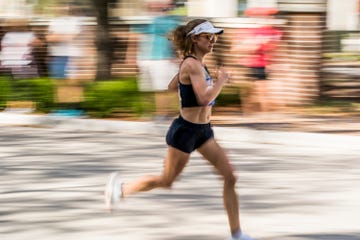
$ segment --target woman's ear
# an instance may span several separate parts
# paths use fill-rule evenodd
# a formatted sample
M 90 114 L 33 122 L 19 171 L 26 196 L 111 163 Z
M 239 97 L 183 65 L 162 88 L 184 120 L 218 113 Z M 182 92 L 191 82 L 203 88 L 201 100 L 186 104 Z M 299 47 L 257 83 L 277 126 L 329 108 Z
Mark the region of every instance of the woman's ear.
M 197 35 L 192 35 L 190 36 L 192 41 L 193 42 L 195 43 L 197 41 L 198 37 Z

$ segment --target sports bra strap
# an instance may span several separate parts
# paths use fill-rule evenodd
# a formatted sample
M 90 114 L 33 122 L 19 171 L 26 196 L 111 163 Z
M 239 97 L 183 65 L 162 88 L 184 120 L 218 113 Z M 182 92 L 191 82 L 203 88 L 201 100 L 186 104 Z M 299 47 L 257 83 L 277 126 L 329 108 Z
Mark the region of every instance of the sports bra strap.
M 195 56 L 191 55 L 186 55 L 183 59 L 183 61 L 188 58 L 192 58 L 197 60 L 197 58 Z
M 195 56 L 191 55 L 188 55 L 184 56 L 184 57 L 182 61 L 179 66 L 178 77 L 178 81 L 180 84 L 180 71 L 182 64 L 183 63 L 185 59 L 190 58 L 196 59 L 197 61 L 197 58 Z

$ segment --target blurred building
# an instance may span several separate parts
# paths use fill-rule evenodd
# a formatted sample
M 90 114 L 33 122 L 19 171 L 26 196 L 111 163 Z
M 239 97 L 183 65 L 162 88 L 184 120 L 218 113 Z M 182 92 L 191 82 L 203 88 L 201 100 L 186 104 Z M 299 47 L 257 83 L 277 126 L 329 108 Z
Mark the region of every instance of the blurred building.
M 344 1 L 328 0 L 327 17 L 327 27 L 324 32 L 323 47 L 323 54 L 320 87 L 320 92 L 321 98 L 326 99 L 346 100 L 359 101 L 360 99 L 360 56 L 360 0 L 348 0 Z
M 345 30 L 352 31 L 359 30 L 359 20 L 360 9 L 359 0 L 348 0 L 344 1 L 328 0 L 327 17 L 327 28 L 330 30 Z
M 235 63 L 242 56 L 230 50 L 237 36 L 241 35 L 243 29 L 255 27 L 262 24 L 262 19 L 244 17 L 242 13 L 249 7 L 273 7 L 279 9 L 279 14 L 270 22 L 284 31 L 284 37 L 276 57 L 277 70 L 272 75 L 274 97 L 289 105 L 309 103 L 321 97 L 325 99 L 360 99 L 359 84 L 357 80 L 360 75 L 360 0 L 347 0 L 343 1 L 331 0 L 224 0 L 220 3 L 216 0 L 176 0 L 176 12 L 190 18 L 197 17 L 204 17 L 211 18 L 215 25 L 225 28 L 225 34 L 219 39 L 219 43 L 213 53 L 208 59 L 208 66 L 214 67 L 221 62 L 234 70 L 234 80 L 235 84 L 245 81 L 245 71 Z M 112 45 L 113 43 L 112 68 L 112 73 L 114 77 L 122 76 L 135 75 L 139 72 L 136 63 L 136 44 L 129 34 L 130 27 L 135 24 L 149 24 L 154 15 L 147 11 L 145 5 L 151 3 L 156 4 L 159 0 L 119 0 L 109 5 Z M 41 19 L 33 14 L 38 0 L 14 0 L 10 1 L 0 0 L 0 18 L 3 19 L 27 16 L 31 18 L 33 28 L 41 38 L 46 28 L 48 19 L 44 14 Z M 92 45 L 82 46 L 91 54 L 96 54 L 93 48 L 94 30 L 94 22 L 91 18 L 87 21 L 89 30 L 83 37 Z M 89 71 L 90 67 L 82 66 L 85 71 L 81 72 L 82 76 L 94 76 Z M 72 4 L 85 2 L 72 0 Z M 93 64 L 92 60 L 87 64 Z
M 242 16 L 244 9 L 251 7 L 273 7 L 278 8 L 280 12 L 276 19 L 271 21 L 285 33 L 280 51 L 277 52 L 277 70 L 272 74 L 274 98 L 289 105 L 306 104 L 317 100 L 319 96 L 332 99 L 339 99 L 333 92 L 327 90 L 330 88 L 339 88 L 339 84 L 334 84 L 338 86 L 328 86 L 335 82 L 328 80 L 330 75 L 326 74 L 329 65 L 324 56 L 328 52 L 341 52 L 345 51 L 355 53 L 360 49 L 357 32 L 360 28 L 359 23 L 359 0 L 353 0 L 342 1 L 312 0 L 307 1 L 295 0 L 227 0 L 219 7 L 218 1 L 210 0 L 189 0 L 185 2 L 187 17 L 210 17 L 217 25 L 226 28 L 225 33 L 220 40 L 221 47 L 216 48 L 214 53 L 208 60 L 210 65 L 215 66 L 220 61 L 229 65 L 235 72 L 234 81 L 240 83 L 245 80 L 245 70 L 236 65 L 237 58 L 242 56 L 230 51 L 236 35 L 243 29 L 261 24 L 261 20 L 255 18 L 249 19 Z M 131 24 L 135 24 L 139 21 L 146 21 L 146 18 L 135 17 L 135 14 L 141 12 L 141 2 L 121 1 L 118 6 L 120 8 L 118 16 L 128 16 L 127 21 L 131 20 Z M 343 76 L 349 84 L 356 90 L 352 76 Z M 125 65 L 128 73 L 131 66 Z M 121 63 L 118 69 L 121 73 Z M 341 94 L 345 99 L 347 94 Z M 345 36 L 345 32 L 352 35 Z

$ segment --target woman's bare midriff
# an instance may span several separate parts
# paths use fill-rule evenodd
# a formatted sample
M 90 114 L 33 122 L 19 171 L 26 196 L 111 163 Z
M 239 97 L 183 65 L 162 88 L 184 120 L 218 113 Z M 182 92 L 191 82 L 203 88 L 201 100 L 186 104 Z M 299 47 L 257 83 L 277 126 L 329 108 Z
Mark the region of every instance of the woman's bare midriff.
M 198 124 L 205 124 L 210 122 L 211 115 L 212 111 L 212 107 L 210 106 L 201 107 L 203 106 L 199 107 L 189 107 L 181 108 L 180 113 L 183 118 L 184 119 L 190 122 Z

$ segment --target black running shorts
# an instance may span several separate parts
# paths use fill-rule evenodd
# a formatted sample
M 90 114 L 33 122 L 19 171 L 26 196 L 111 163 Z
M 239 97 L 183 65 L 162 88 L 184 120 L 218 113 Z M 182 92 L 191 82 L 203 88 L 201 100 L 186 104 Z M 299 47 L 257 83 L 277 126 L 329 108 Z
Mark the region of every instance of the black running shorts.
M 187 153 L 191 153 L 202 145 L 208 140 L 214 137 L 214 134 L 212 129 L 210 123 L 204 124 L 196 124 L 185 120 L 180 116 L 174 120 L 171 125 L 167 133 L 166 138 L 166 142 L 168 145 Z

